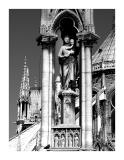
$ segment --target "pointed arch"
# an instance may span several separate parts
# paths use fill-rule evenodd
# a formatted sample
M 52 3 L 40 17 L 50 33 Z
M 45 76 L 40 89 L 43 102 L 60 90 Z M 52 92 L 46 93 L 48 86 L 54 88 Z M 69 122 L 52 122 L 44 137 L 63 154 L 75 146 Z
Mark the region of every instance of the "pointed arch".
M 77 15 L 76 13 L 71 10 L 65 9 L 67 10 L 60 11 L 60 13 L 58 9 L 58 12 L 56 9 L 55 13 L 56 15 L 53 20 L 52 24 L 52 28 L 53 32 L 56 32 L 59 27 L 60 27 L 59 24 L 60 20 L 63 18 L 68 18 L 73 20 L 74 24 L 74 26 L 77 30 L 78 32 L 82 26 L 83 26 L 80 19 Z

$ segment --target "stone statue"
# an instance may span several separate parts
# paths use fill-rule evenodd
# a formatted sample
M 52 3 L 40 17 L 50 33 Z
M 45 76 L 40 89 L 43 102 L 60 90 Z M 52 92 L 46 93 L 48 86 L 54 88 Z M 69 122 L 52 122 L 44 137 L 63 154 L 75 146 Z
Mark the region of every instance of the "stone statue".
M 57 125 L 61 123 L 61 101 L 58 95 L 59 95 L 59 93 L 61 90 L 61 81 L 60 76 L 57 76 L 56 81 L 55 85 L 56 83 L 55 93 L 55 124 Z
M 74 55 L 75 55 L 74 43 L 74 39 L 70 39 L 69 36 L 65 36 L 64 39 L 64 43 L 62 47 L 61 47 L 58 55 L 59 59 L 59 62 L 61 66 L 61 71 L 62 85 L 63 89 L 68 89 L 69 87 L 69 83 L 72 79 L 73 81 L 75 77 L 75 59 Z
M 54 137 L 54 144 L 55 148 L 58 148 L 59 146 L 59 139 L 57 135 Z
M 74 139 L 74 145 L 75 147 L 79 147 L 79 138 L 77 134 L 76 135 Z
M 65 137 L 66 136 L 62 135 L 61 140 L 61 147 L 65 147 Z
M 73 139 L 72 135 L 69 135 L 68 140 L 68 145 L 69 147 L 73 147 Z

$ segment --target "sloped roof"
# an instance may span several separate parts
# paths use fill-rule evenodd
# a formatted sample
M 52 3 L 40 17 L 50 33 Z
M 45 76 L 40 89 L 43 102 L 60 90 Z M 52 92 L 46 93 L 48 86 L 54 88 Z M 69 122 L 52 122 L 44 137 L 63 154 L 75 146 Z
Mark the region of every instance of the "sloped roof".
M 115 67 L 115 29 L 112 29 L 112 30 L 108 36 L 99 48 L 92 57 L 93 72 L 94 71 L 100 70 L 103 69 L 101 70 L 106 69 L 114 69 Z

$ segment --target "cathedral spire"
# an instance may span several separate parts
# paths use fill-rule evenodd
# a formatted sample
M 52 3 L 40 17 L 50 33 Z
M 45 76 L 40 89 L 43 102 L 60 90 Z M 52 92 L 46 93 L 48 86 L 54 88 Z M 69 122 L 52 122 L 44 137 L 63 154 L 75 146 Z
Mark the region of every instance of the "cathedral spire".
M 30 87 L 29 82 L 29 69 L 27 65 L 27 59 L 25 55 L 24 61 L 24 65 L 22 79 L 20 89 L 20 99 L 27 99 L 29 96 Z

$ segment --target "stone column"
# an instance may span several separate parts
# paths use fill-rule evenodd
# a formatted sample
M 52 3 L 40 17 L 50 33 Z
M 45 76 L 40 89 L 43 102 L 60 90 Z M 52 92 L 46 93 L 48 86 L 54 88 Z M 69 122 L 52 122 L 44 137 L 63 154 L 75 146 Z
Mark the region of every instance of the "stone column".
M 22 119 L 22 102 L 20 102 L 20 119 Z
M 100 113 L 101 115 L 100 110 L 100 103 L 99 98 L 99 94 L 98 92 L 96 96 L 96 100 L 97 114 L 97 135 L 99 135 L 99 133 L 101 126 L 101 122 L 100 119 L 101 121 Z
M 24 110 L 23 115 L 23 119 L 26 119 L 26 107 L 27 103 L 26 105 L 27 102 L 25 102 L 24 105 Z
M 108 101 L 106 100 L 104 101 L 105 113 L 105 125 L 104 130 L 105 128 L 104 132 L 105 144 L 107 141 L 107 139 L 109 131 L 109 115 L 108 111 L 109 113 L 109 108 Z
M 80 96 L 80 101 L 81 111 L 80 115 L 81 131 L 81 145 L 84 150 L 85 146 L 85 121 L 86 123 L 85 118 L 85 101 L 86 103 L 85 96 L 85 82 L 86 84 L 85 77 L 85 60 L 86 62 L 85 56 L 84 43 L 81 43 L 81 48 L 80 61 L 81 59 L 80 65 L 81 69 L 80 70 L 81 73 L 80 78 L 81 85 Z
M 85 108 L 86 106 L 85 115 L 86 113 L 85 117 L 86 123 L 85 130 L 86 128 L 85 136 L 85 140 L 86 142 L 85 147 L 88 149 L 92 148 L 93 139 L 92 134 L 92 77 L 91 62 L 91 46 L 86 44 L 87 45 L 85 49 L 86 54 L 85 57 L 86 55 L 85 71 L 86 77 L 85 75 L 86 80 L 85 78 L 86 82 L 85 85 L 86 99 L 86 103 Z
M 20 106 L 18 101 L 17 103 L 17 120 L 21 119 L 20 118 Z
M 47 35 L 42 35 L 37 39 L 38 43 L 42 46 L 42 56 L 43 60 L 42 69 L 42 77 L 41 84 L 42 88 L 41 99 L 41 146 L 44 147 L 51 144 L 51 116 L 52 98 L 52 64 L 52 55 L 53 55 L 51 47 L 55 42 L 56 38 L 55 36 Z
M 28 103 L 27 106 L 27 119 L 30 119 L 30 103 Z
M 94 124 L 95 122 L 94 126 L 94 130 L 95 138 L 97 137 L 98 133 L 98 119 L 97 108 L 97 104 L 95 107 L 95 117 Z
M 108 103 L 108 135 L 111 139 L 112 136 L 111 125 L 111 105 L 109 100 Z
M 42 79 L 42 93 L 41 102 L 42 106 L 41 104 L 42 109 L 41 116 L 41 126 L 42 128 L 41 133 L 42 131 L 41 136 L 42 136 L 41 139 L 41 144 L 44 148 L 48 143 L 48 129 L 49 131 L 48 126 L 49 128 L 48 123 L 48 115 L 49 117 L 48 112 L 48 97 L 49 89 L 48 91 L 49 81 L 49 49 L 46 44 L 43 44 L 42 49 L 43 58 Z
M 81 114 L 81 118 L 82 142 L 82 148 L 84 148 L 86 150 L 91 150 L 92 148 L 93 137 L 92 132 L 92 68 L 92 61 L 91 49 L 93 44 L 98 38 L 98 36 L 93 33 L 89 32 L 81 32 L 77 34 L 79 40 L 81 44 L 81 76 L 80 74 L 81 80 L 81 93 L 80 100 Z
M 102 88 L 106 88 L 106 84 L 105 77 L 105 73 L 102 73 Z
M 53 96 L 54 90 L 53 92 L 54 88 L 53 84 L 54 78 L 53 74 L 54 76 L 54 66 L 53 61 L 54 55 L 53 50 L 54 46 L 55 45 L 51 44 L 49 50 L 50 48 L 49 53 L 49 77 L 48 92 L 48 99 L 49 105 L 48 103 L 49 109 L 49 114 L 47 115 L 49 115 L 48 119 L 49 117 L 48 122 L 49 128 L 48 133 L 49 131 L 48 136 L 48 144 L 52 145 L 51 144 L 51 134 L 52 120 L 52 111 L 53 107 L 52 109 L 53 105 Z

